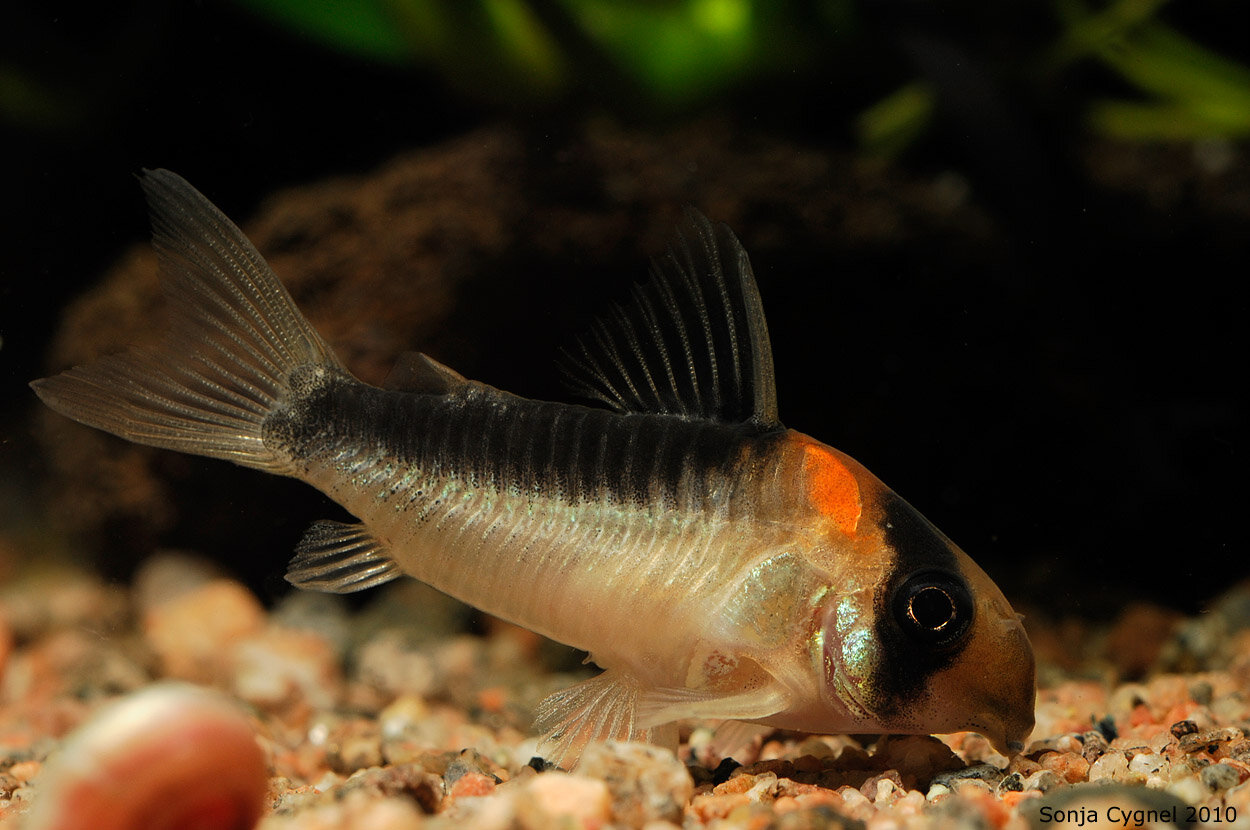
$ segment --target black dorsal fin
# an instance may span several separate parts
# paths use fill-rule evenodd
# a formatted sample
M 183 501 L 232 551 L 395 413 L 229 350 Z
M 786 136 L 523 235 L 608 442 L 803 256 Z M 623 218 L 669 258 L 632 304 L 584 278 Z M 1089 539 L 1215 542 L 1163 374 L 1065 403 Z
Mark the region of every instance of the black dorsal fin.
M 652 260 L 651 280 L 634 288 L 632 302 L 596 320 L 576 348 L 563 354 L 562 365 L 575 393 L 602 401 L 617 411 L 672 414 L 688 418 L 751 424 L 765 430 L 779 427 L 771 346 L 762 305 L 747 253 L 731 230 L 724 224 L 714 224 L 694 208 L 685 208 L 684 219 L 665 254 Z

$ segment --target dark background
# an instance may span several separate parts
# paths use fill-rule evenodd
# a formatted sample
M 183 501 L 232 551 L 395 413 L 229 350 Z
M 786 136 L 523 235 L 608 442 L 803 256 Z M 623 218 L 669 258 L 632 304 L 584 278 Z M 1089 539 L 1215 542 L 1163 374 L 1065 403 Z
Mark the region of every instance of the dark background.
M 608 117 L 642 130 L 662 130 L 704 113 L 811 145 L 855 150 L 854 116 L 911 79 L 924 78 L 937 90 L 938 111 L 923 133 L 891 162 L 924 176 L 949 171 L 995 219 L 1005 253 L 974 273 L 959 261 L 912 262 L 903 254 L 851 263 L 756 262 L 773 329 L 783 419 L 857 456 L 970 552 L 1014 597 L 1076 613 L 1105 617 L 1136 597 L 1191 610 L 1245 576 L 1243 442 L 1247 255 L 1250 251 L 1250 172 L 1245 141 L 1130 141 L 1096 134 L 1083 115 L 1095 96 L 1140 94 L 1105 68 L 1086 61 L 1046 75 L 1033 62 L 1058 29 L 1051 5 L 979 4 L 862 4 L 834 54 L 809 54 L 795 70 L 751 73 L 685 101 L 656 102 L 589 64 L 564 95 L 504 100 L 434 67 L 380 62 L 347 55 L 227 4 L 125 3 L 87 13 L 21 3 L 0 35 L 0 50 L 33 86 L 3 124 L 0 275 L 0 520 L 16 528 L 58 521 L 41 513 L 43 463 L 30 421 L 36 402 L 25 383 L 43 373 L 43 355 L 63 306 L 130 245 L 146 237 L 145 210 L 132 174 L 159 165 L 181 172 L 238 220 L 277 187 L 373 168 L 395 154 L 455 137 L 478 125 L 507 121 L 540 141 L 588 117 Z M 1164 8 L 1161 19 L 1234 61 L 1250 62 L 1245 8 L 1232 2 L 1196 2 Z M 547 392 L 550 377 L 510 377 L 516 363 L 503 355 L 479 369 L 485 380 L 519 392 Z M 1109 187 L 1090 171 L 1099 158 L 1129 164 L 1131 185 Z M 857 279 L 813 296 L 812 283 L 839 267 Z M 107 538 L 82 542 L 110 571 Z M 264 505 L 239 505 L 242 526 L 264 514 Z M 195 548 L 174 529 L 164 544 Z M 1223 159 L 1211 173 L 1200 160 Z

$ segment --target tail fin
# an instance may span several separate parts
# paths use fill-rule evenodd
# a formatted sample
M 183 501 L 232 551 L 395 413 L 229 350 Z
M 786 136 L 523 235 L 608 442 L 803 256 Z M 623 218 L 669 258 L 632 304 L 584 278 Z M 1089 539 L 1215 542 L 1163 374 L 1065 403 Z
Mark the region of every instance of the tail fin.
M 77 421 L 138 443 L 233 461 L 241 465 L 280 472 L 287 462 L 265 447 L 261 434 L 264 419 L 286 392 L 291 371 L 306 364 L 342 367 L 327 345 L 303 317 L 290 296 L 252 244 L 230 220 L 182 178 L 166 170 L 145 171 L 141 180 L 151 211 L 154 247 L 160 260 L 163 286 L 170 304 L 170 330 L 159 346 L 133 349 L 31 384 L 38 396 L 53 409 Z

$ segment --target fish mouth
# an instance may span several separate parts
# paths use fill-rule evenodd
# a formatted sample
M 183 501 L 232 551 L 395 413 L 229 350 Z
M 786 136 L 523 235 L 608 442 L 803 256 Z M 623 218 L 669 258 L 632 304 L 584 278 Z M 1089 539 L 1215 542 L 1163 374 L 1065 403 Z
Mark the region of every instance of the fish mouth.
M 1011 758 L 1022 753 L 1024 749 L 1024 739 L 1027 738 L 1028 732 L 1009 735 L 1006 725 L 996 718 L 992 718 L 987 721 L 976 722 L 969 724 L 968 731 L 976 732 L 984 737 L 996 751 L 1008 758 Z
M 1009 758 L 1021 754 L 1035 728 L 1035 716 L 1032 698 L 1025 707 L 1017 701 L 1005 700 L 999 697 L 980 702 L 980 711 L 966 720 L 963 729 L 975 732 L 985 737 L 998 752 Z

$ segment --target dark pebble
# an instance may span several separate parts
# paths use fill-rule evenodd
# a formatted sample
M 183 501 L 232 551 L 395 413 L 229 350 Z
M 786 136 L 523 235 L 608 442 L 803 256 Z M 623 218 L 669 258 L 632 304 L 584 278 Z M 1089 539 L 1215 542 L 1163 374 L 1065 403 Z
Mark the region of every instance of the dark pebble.
M 1213 729 L 1186 735 L 1180 738 L 1179 744 L 1182 751 L 1189 753 L 1205 750 L 1209 752 L 1217 751 L 1219 744 L 1238 740 L 1244 737 L 1242 731 L 1234 727 L 1226 727 Z
M 539 773 L 558 768 L 556 765 L 539 756 L 533 756 L 526 765 Z
M 954 791 L 953 782 L 960 780 L 971 779 L 983 780 L 992 785 L 998 784 L 1004 777 L 1003 770 L 988 764 L 979 764 L 959 770 L 944 772 L 935 775 L 932 780 L 932 784 L 940 784 Z
M 712 772 L 712 781 L 715 786 L 727 782 L 735 770 L 743 766 L 732 758 L 724 758 Z
M 1187 735 L 1198 733 L 1198 726 L 1193 720 L 1181 720 L 1172 724 L 1170 728 L 1171 734 L 1178 739 Z
M 1207 706 L 1211 703 L 1213 696 L 1213 687 L 1208 681 L 1196 681 L 1190 687 L 1189 691 L 1191 699 L 1196 703 L 1203 706 Z
M 1240 781 L 1239 771 L 1230 765 L 1222 763 L 1216 763 L 1203 768 L 1200 773 L 1200 781 L 1212 790 L 1220 791 L 1236 786 Z
M 1082 755 L 1087 762 L 1092 763 L 1104 754 L 1107 750 L 1109 746 L 1108 740 L 1101 731 L 1096 730 L 1092 730 L 1081 734 L 1080 739 L 1083 745 Z
M 1024 780 L 1019 772 L 1012 772 L 1002 778 L 996 789 L 999 794 L 1006 792 L 1019 792 L 1024 790 Z
M 1043 769 L 1035 772 L 1024 782 L 1027 789 L 1047 793 L 1054 789 L 1058 788 L 1065 784 L 1064 780 L 1057 774 L 1051 770 Z
M 1098 720 L 1093 723 L 1094 729 L 1101 733 L 1108 743 L 1115 740 L 1118 736 L 1118 731 L 1115 724 L 1114 718 L 1109 714 Z
M 780 815 L 767 825 L 768 830 L 866 830 L 863 822 L 843 815 L 828 806 L 821 805 L 813 808 L 796 810 Z

